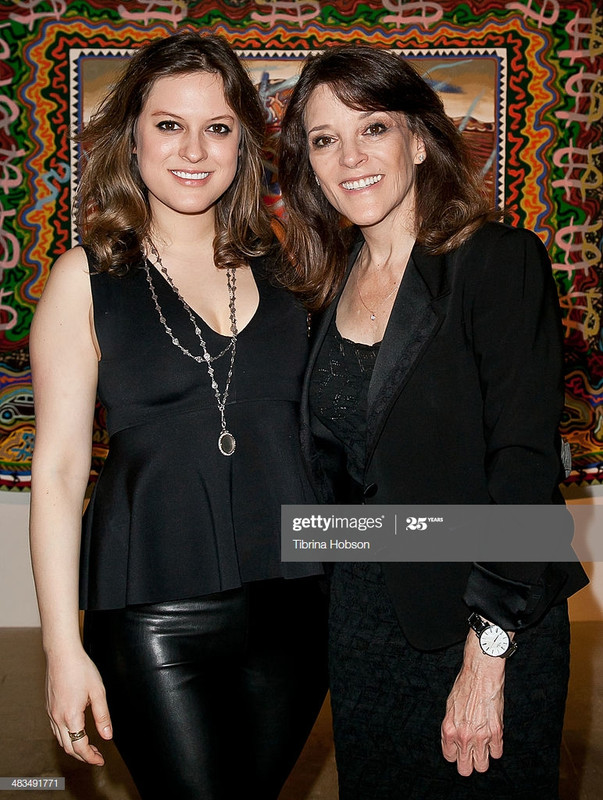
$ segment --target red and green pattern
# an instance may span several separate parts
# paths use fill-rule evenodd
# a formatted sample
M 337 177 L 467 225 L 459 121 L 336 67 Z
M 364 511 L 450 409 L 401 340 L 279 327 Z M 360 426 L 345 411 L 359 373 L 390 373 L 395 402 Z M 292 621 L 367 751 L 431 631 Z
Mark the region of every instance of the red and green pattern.
M 32 315 L 53 260 L 75 242 L 70 210 L 77 173 L 77 155 L 68 137 L 72 126 L 82 120 L 91 86 L 85 67 L 94 59 L 106 69 L 118 66 L 130 50 L 151 39 L 188 27 L 221 34 L 239 51 L 262 95 L 272 131 L 276 132 L 299 63 L 309 53 L 335 43 L 364 42 L 393 49 L 410 58 L 438 91 L 478 157 L 494 201 L 504 202 L 512 222 L 535 229 L 550 251 L 558 285 L 567 349 L 567 402 L 562 431 L 572 446 L 574 469 L 570 481 L 603 481 L 603 347 L 602 318 L 603 84 L 603 15 L 595 2 L 584 0 L 432 0 L 345 0 L 329 3 L 299 0 L 224 0 L 220 3 L 188 0 L 17 0 L 0 5 L 0 488 L 28 489 L 35 430 L 27 342 Z M 277 214 L 281 213 L 273 152 L 266 151 L 267 200 Z M 94 433 L 93 476 L 98 473 L 108 445 L 100 408 Z

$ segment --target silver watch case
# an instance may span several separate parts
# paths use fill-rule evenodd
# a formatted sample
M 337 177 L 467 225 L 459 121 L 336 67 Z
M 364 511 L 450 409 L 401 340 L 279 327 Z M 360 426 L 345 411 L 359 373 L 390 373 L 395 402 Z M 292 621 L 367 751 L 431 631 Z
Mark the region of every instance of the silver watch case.
M 474 612 L 470 616 L 468 620 L 470 627 L 475 631 L 481 648 L 484 654 L 493 657 L 507 658 L 513 654 L 517 648 L 517 644 L 511 640 L 507 632 L 498 626 L 485 621 L 481 616 Z

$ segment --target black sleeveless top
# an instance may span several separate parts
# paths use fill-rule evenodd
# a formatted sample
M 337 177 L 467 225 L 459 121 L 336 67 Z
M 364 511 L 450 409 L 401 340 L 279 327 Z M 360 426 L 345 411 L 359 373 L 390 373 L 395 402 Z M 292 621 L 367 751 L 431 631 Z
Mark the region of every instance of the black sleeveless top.
M 91 279 L 95 327 L 102 355 L 99 365 L 98 394 L 107 411 L 109 453 L 84 518 L 81 555 L 80 588 L 81 608 L 105 609 L 191 597 L 237 588 L 245 582 L 281 577 L 300 577 L 321 572 L 319 564 L 280 563 L 280 504 L 316 503 L 303 463 L 298 439 L 298 407 L 308 347 L 305 312 L 290 294 L 268 282 L 263 259 L 255 259 L 251 264 L 259 293 L 259 306 L 253 318 L 239 334 L 234 368 L 225 412 L 227 426 L 236 439 L 236 452 L 228 458 L 219 452 L 220 415 L 206 366 L 183 354 L 172 342 L 160 322 L 142 266 L 123 278 L 92 272 Z M 202 350 L 186 310 L 162 276 L 151 266 L 151 276 L 165 320 L 184 346 L 197 356 Z M 217 355 L 230 341 L 217 333 L 196 316 L 210 355 Z M 230 362 L 230 351 L 213 362 L 218 388 L 223 391 Z

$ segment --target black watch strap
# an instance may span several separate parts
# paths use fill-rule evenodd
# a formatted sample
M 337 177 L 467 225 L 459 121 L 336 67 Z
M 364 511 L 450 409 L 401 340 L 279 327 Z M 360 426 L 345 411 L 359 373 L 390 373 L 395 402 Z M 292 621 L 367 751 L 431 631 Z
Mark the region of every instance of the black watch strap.
M 478 637 L 479 637 L 481 633 L 489 627 L 489 623 L 484 620 L 480 615 L 475 612 L 472 612 L 468 619 L 469 624 L 471 628 L 475 631 Z

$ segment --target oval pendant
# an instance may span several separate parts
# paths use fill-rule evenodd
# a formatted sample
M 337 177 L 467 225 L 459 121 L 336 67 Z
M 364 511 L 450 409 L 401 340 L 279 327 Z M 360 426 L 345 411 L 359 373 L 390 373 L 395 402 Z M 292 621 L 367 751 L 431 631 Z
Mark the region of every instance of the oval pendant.
M 218 447 L 220 452 L 225 456 L 231 456 L 235 452 L 236 446 L 236 441 L 234 437 L 231 433 L 226 430 L 223 430 L 220 435 L 218 439 Z

